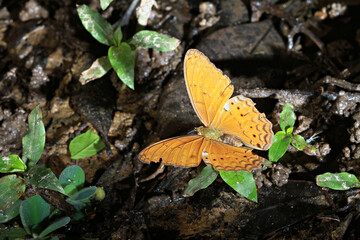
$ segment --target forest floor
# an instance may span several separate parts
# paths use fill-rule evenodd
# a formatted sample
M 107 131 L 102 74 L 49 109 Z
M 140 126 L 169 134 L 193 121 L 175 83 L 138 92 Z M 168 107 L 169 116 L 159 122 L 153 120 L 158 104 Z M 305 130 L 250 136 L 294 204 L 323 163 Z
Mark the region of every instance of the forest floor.
M 53 234 L 65 239 L 285 239 L 360 239 L 360 190 L 336 191 L 318 187 L 315 182 L 316 176 L 328 172 L 348 172 L 360 176 L 360 19 L 360 1 L 337 1 L 338 5 L 324 3 L 325 1 L 307 1 L 293 0 L 275 4 L 265 1 L 216 0 L 205 4 L 205 13 L 199 10 L 200 1 L 175 0 L 171 1 L 157 0 L 146 28 L 180 39 L 182 44 L 174 51 L 162 52 L 152 49 L 139 48 L 135 68 L 135 91 L 124 87 L 114 71 L 85 85 L 80 85 L 79 76 L 97 58 L 107 54 L 107 47 L 94 40 L 82 25 L 77 14 L 76 5 L 85 3 L 102 14 L 111 24 L 119 21 L 128 9 L 131 1 L 114 1 L 107 10 L 101 11 L 98 0 L 87 1 L 0 0 L 0 156 L 22 153 L 22 138 L 28 130 L 27 117 L 31 110 L 39 103 L 46 130 L 46 145 L 39 163 L 51 169 L 57 177 L 66 166 L 77 164 L 84 170 L 87 185 L 103 186 L 107 197 L 101 201 L 93 200 L 83 219 L 69 224 Z M 279 130 L 280 112 L 285 103 L 292 103 L 297 117 L 294 133 L 311 140 L 318 154 L 311 156 L 291 148 L 279 162 L 253 171 L 258 190 L 258 203 L 247 200 L 218 178 L 213 184 L 190 197 L 184 197 L 183 193 L 189 181 L 200 173 L 205 164 L 195 168 L 179 168 L 168 166 L 155 176 L 159 164 L 144 164 L 138 160 L 138 153 L 148 145 L 162 139 L 182 135 L 201 125 L 190 103 L 183 78 L 183 63 L 185 52 L 191 48 L 199 49 L 230 78 L 235 88 L 234 95 L 241 94 L 254 100 L 259 111 L 264 112 L 273 125 L 274 133 Z M 96 131 L 108 145 L 108 149 L 88 158 L 72 160 L 68 148 L 71 139 L 89 129 Z M 136 32 L 136 15 L 132 13 L 129 24 L 123 26 L 124 40 L 128 39 Z M 5 224 L 12 225 L 21 224 L 19 217 Z

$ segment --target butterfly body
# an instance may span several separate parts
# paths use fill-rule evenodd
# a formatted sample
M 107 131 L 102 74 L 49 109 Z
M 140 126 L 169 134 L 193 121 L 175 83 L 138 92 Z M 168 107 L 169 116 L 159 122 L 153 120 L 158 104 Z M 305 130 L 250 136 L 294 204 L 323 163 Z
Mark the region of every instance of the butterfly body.
M 225 134 L 221 136 L 221 142 L 234 146 L 239 147 L 244 146 L 244 144 L 241 140 L 234 136 L 226 134 Z
M 208 165 L 219 171 L 236 171 L 245 170 L 249 171 L 260 166 L 265 159 L 252 153 L 252 149 L 266 150 L 271 146 L 273 134 L 271 122 L 266 117 L 263 113 L 259 113 L 255 107 L 255 103 L 250 99 L 240 95 L 230 98 L 234 91 L 234 87 L 231 83 L 230 79 L 212 64 L 206 56 L 197 50 L 191 49 L 186 53 L 184 67 L 185 82 L 190 100 L 194 109 L 204 126 L 196 128 L 198 135 L 183 136 L 166 139 L 151 145 L 140 152 L 139 159 L 146 163 L 162 161 L 163 164 L 185 167 L 191 167 L 198 166 L 202 159 Z
M 196 128 L 197 133 L 202 136 L 208 139 L 216 140 L 217 141 L 221 141 L 221 137 L 224 135 L 220 131 L 215 128 L 211 127 L 205 127 L 201 126 L 201 127 Z

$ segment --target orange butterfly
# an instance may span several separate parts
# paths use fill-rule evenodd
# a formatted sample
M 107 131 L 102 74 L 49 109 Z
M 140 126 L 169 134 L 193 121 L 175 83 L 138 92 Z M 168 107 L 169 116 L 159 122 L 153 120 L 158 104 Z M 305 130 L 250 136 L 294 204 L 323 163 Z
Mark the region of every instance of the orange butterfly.
M 151 145 L 140 152 L 139 159 L 146 163 L 162 161 L 163 164 L 185 167 L 194 167 L 199 165 L 202 158 L 208 167 L 212 165 L 215 170 L 230 171 L 238 171 L 245 170 L 249 171 L 260 166 L 265 159 L 252 153 L 252 149 L 267 150 L 271 146 L 273 135 L 271 122 L 266 117 L 263 113 L 259 113 L 252 100 L 241 95 L 230 98 L 234 91 L 234 87 L 231 83 L 230 79 L 219 70 L 204 54 L 197 50 L 192 49 L 187 51 L 184 64 L 184 73 L 187 90 L 193 107 L 197 115 L 205 126 L 196 128 L 198 135 L 176 137 L 164 140 Z M 223 142 L 235 144 L 238 146 L 233 146 Z

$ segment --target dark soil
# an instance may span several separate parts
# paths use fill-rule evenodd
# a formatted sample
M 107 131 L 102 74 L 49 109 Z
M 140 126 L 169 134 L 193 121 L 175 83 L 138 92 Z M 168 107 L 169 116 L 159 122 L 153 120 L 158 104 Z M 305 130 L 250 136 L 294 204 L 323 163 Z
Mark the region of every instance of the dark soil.
M 272 1 L 211 1 L 217 11 L 204 13 L 198 11 L 201 1 L 181 0 L 168 1 L 158 0 L 146 28 L 181 39 L 181 44 L 174 52 L 161 52 L 151 49 L 139 48 L 136 64 L 135 91 L 124 87 L 112 70 L 102 78 L 82 86 L 79 82 L 79 76 L 97 58 L 107 54 L 107 47 L 94 40 L 81 24 L 76 11 L 76 4 L 87 4 L 103 14 L 109 22 L 115 23 L 123 17 L 132 1 L 115 0 L 105 12 L 100 11 L 98 0 L 88 1 L 0 0 L 0 155 L 21 154 L 22 148 L 21 138 L 27 133 L 27 115 L 39 103 L 47 132 L 45 149 L 40 161 L 58 176 L 66 166 L 76 164 L 85 170 L 87 185 L 103 186 L 107 197 L 102 201 L 93 200 L 91 207 L 87 209 L 85 219 L 70 222 L 66 228 L 60 229 L 53 234 L 65 239 L 314 239 L 360 239 L 360 190 L 335 191 L 318 187 L 315 183 L 316 175 L 328 172 L 348 172 L 360 175 L 360 18 L 360 2 L 355 0 L 337 1 L 338 6 L 329 1 Z M 318 151 L 316 155 L 289 148 L 288 153 L 276 164 L 253 171 L 258 186 L 258 203 L 251 202 L 234 191 L 219 178 L 209 187 L 190 197 L 184 197 L 183 192 L 189 180 L 198 175 L 205 164 L 189 169 L 168 167 L 154 175 L 160 165 L 141 163 L 136 155 L 145 147 L 161 139 L 185 134 L 201 124 L 191 106 L 183 80 L 182 63 L 186 51 L 191 48 L 199 49 L 229 76 L 235 87 L 235 93 L 254 99 L 260 112 L 264 112 L 273 124 L 274 133 L 279 130 L 280 111 L 286 102 L 294 105 L 297 117 L 295 133 L 311 140 Z M 92 157 L 76 160 L 71 159 L 68 147 L 70 140 L 91 128 L 98 132 L 106 143 L 107 149 Z M 135 33 L 137 16 L 133 13 L 128 24 L 122 27 L 125 41 Z M 10 226 L 22 223 L 18 218 L 6 224 Z M 26 6 L 30 1 L 33 5 L 28 10 Z

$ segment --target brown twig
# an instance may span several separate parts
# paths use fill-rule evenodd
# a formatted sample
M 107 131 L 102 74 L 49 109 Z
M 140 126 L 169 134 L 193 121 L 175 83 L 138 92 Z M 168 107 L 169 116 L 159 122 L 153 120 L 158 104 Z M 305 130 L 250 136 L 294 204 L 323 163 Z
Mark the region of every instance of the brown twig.
M 297 107 L 301 106 L 306 103 L 309 99 L 311 97 L 317 96 L 321 96 L 328 99 L 332 101 L 336 100 L 339 96 L 345 97 L 351 101 L 360 102 L 360 93 L 354 93 L 348 92 L 344 95 L 342 92 L 336 93 L 338 92 L 331 92 L 315 90 L 311 91 L 312 90 L 289 90 L 267 89 L 238 89 L 235 93 L 251 98 L 273 98 L 285 103 L 290 103 Z
M 341 222 L 341 223 L 336 229 L 331 232 L 331 235 L 332 239 L 343 239 L 343 237 L 351 222 L 354 216 L 354 214 L 353 213 L 349 213 L 345 218 L 343 222 Z
M 273 98 L 285 103 L 287 102 L 291 103 L 295 106 L 300 106 L 306 103 L 310 97 L 314 96 L 316 94 L 315 91 L 310 91 L 290 90 L 266 89 L 239 89 L 236 94 L 240 94 L 246 97 L 253 98 Z
M 115 23 L 113 25 L 114 28 L 120 25 L 123 26 L 124 26 L 128 25 L 131 16 L 133 12 L 139 1 L 140 0 L 133 0 L 123 17 L 118 21 Z
M 318 47 L 323 53 L 326 53 L 326 49 L 324 45 L 320 39 L 308 29 L 305 27 L 303 22 L 296 21 L 295 26 L 294 24 L 289 34 L 288 35 L 288 49 L 292 51 L 295 51 L 294 38 L 296 34 L 301 33 L 302 33 L 309 37 Z
M 323 188 L 320 188 L 320 190 L 329 204 L 332 208 L 334 210 L 336 210 L 336 206 L 333 200 L 333 199 L 328 192 L 328 191 Z
M 145 182 L 153 179 L 160 174 L 164 172 L 165 168 L 165 165 L 161 164 L 160 165 L 156 171 L 147 177 L 143 179 L 141 179 L 137 182 L 140 183 Z
M 356 84 L 350 83 L 346 81 L 343 79 L 336 78 L 329 76 L 325 76 L 321 81 L 324 83 L 339 87 L 340 87 L 346 90 L 351 91 L 355 91 L 359 92 L 360 90 L 360 84 Z

